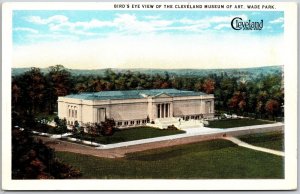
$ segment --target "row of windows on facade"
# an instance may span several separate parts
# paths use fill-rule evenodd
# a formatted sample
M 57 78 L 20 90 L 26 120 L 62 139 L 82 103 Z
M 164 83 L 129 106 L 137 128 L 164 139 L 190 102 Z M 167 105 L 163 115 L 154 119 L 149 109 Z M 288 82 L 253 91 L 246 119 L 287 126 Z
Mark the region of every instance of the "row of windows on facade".
M 122 121 L 124 122 L 120 121 L 116 122 L 116 125 L 119 126 L 124 126 L 133 125 L 137 125 L 146 124 L 147 122 L 147 121 L 145 118 L 144 120 L 140 120 L 130 121 Z
M 135 125 L 145 124 L 147 123 L 147 119 L 143 120 L 139 120 L 131 121 L 122 121 L 124 122 L 120 121 L 116 122 L 117 127 L 118 126 L 122 126 Z M 192 119 L 198 120 L 203 118 L 203 114 L 199 114 L 201 115 L 195 115 L 185 116 L 181 116 L 181 120 L 182 119 L 186 121 Z
M 116 124 L 118 126 L 123 126 L 138 125 L 145 124 L 147 123 L 147 119 L 143 119 L 145 120 L 140 120 L 124 121 L 117 121 Z M 181 119 L 186 121 L 192 119 L 198 120 L 203 118 L 203 114 L 199 114 L 201 115 L 194 115 L 182 116 L 180 117 Z M 69 125 L 73 125 L 75 123 L 72 121 L 67 121 L 68 126 Z M 74 112 L 74 118 L 78 117 L 77 116 L 77 110 L 74 111 Z M 71 113 L 70 112 L 69 110 L 69 115 L 69 117 L 71 117 L 70 115 L 72 115 L 73 115 L 71 111 Z
M 68 117 L 71 118 L 77 118 L 77 106 L 72 106 L 68 105 Z

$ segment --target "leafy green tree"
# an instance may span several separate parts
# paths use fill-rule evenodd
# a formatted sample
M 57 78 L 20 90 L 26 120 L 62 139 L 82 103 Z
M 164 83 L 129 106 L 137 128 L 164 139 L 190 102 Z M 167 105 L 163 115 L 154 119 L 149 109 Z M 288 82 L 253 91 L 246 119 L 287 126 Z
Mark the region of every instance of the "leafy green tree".
M 55 65 L 57 66 L 53 66 L 49 67 L 49 71 L 47 75 L 48 86 L 47 93 L 47 99 L 49 102 L 49 109 L 50 115 L 57 107 L 57 102 L 58 96 L 64 96 L 68 94 L 72 91 L 73 85 L 73 84 L 70 72 L 65 69 L 64 66 L 60 65 Z
M 67 124 L 66 119 L 59 119 L 57 116 L 56 118 L 55 116 L 54 121 L 56 124 L 56 125 L 54 129 L 56 133 L 61 134 L 61 138 L 64 132 L 65 134 L 68 130 L 67 129 Z
M 48 147 L 40 140 L 39 141 L 35 140 L 27 130 L 21 131 L 17 129 L 12 129 L 12 179 L 65 179 L 78 178 L 82 175 L 79 170 L 74 168 L 69 165 L 65 164 L 60 161 L 55 157 L 55 153 L 52 149 Z
M 104 136 L 112 136 L 114 133 L 116 129 L 115 127 L 116 125 L 114 120 L 112 119 L 105 119 L 105 121 L 103 122 L 101 122 L 101 129 L 100 133 Z

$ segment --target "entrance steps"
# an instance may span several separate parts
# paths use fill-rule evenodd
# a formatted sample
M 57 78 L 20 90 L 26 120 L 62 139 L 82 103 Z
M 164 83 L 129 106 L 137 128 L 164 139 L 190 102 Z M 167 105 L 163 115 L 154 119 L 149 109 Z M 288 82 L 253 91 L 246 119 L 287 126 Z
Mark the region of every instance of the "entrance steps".
M 169 127 L 167 126 L 172 126 L 173 124 L 176 128 L 181 129 L 192 128 L 196 128 L 203 127 L 204 125 L 202 120 L 197 120 L 191 119 L 187 121 L 183 120 L 182 118 L 176 117 L 170 117 L 168 118 L 162 118 L 156 119 L 154 120 L 154 124 L 147 124 L 147 126 L 158 127 L 156 128 L 165 129 Z

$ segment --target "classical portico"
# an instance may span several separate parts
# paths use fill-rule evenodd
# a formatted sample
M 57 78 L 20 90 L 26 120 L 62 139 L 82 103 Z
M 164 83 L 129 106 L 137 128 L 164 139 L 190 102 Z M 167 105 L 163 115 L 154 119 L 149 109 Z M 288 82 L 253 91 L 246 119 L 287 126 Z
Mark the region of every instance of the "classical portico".
M 156 106 L 157 114 L 157 118 L 164 118 L 171 117 L 172 114 L 170 112 L 170 103 L 164 103 L 160 104 L 157 104 Z

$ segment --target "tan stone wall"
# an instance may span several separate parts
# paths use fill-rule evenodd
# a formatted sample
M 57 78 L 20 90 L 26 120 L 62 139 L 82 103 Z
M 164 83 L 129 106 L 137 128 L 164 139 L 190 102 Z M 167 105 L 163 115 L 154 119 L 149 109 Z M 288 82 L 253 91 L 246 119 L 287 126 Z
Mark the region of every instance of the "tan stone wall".
M 82 117 L 82 123 L 94 123 L 94 113 L 93 106 L 86 105 L 82 105 L 82 114 L 81 119 Z
M 63 119 L 64 118 L 68 117 L 67 116 L 66 109 L 67 111 L 66 104 L 66 103 L 62 101 L 58 101 L 58 117 Z
M 126 104 L 110 105 L 110 109 L 109 110 L 110 114 L 110 118 L 114 118 L 115 121 L 122 120 L 122 121 L 127 120 L 133 120 L 146 119 L 148 114 L 148 103 L 136 103 L 132 104 Z
M 174 101 L 173 103 L 173 107 L 174 115 L 175 117 L 185 115 L 192 115 L 201 114 L 204 112 L 201 112 L 201 101 L 199 100 L 184 100 L 182 101 Z

